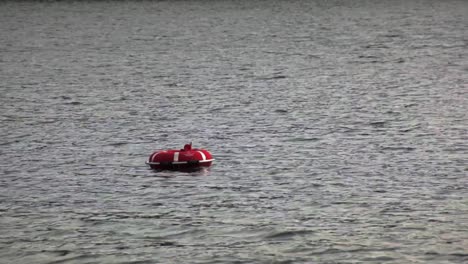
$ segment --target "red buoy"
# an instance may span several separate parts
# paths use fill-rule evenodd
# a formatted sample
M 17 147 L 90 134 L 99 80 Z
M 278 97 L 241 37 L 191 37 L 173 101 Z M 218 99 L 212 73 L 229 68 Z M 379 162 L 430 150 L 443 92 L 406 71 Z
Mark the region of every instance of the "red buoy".
M 153 152 L 146 163 L 153 169 L 158 170 L 193 170 L 198 169 L 203 167 L 207 167 L 211 166 L 214 160 L 210 152 L 204 149 L 192 149 L 192 143 L 185 145 L 183 149 L 177 150 L 172 149 Z

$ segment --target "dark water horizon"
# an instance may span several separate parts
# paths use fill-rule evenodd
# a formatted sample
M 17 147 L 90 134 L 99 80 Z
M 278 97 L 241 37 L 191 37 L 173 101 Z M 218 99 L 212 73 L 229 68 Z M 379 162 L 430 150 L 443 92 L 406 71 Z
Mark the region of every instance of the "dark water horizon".
M 468 263 L 468 18 L 468 1 L 390 1 L 297 1 L 1 1 L 0 11 L 0 263 L 452 263 Z M 179 148 L 193 140 L 193 147 L 209 149 L 216 161 L 210 169 L 191 173 L 151 171 L 144 163 L 155 149 Z

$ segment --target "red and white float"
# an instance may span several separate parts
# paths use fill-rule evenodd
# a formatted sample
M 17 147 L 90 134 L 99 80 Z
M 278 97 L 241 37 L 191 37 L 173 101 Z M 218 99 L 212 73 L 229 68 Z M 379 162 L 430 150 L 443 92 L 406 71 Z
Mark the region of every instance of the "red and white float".
M 153 169 L 158 170 L 195 170 L 203 167 L 207 167 L 211 166 L 214 160 L 210 152 L 204 149 L 192 149 L 192 143 L 185 145 L 183 149 L 177 150 L 172 149 L 166 150 L 156 151 L 150 155 L 149 159 L 146 163 Z

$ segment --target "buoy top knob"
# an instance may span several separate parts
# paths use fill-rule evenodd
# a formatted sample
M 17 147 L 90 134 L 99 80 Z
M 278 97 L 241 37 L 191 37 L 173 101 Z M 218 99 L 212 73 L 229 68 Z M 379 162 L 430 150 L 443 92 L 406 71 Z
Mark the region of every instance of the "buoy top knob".
M 191 143 L 189 144 L 185 144 L 184 147 L 184 151 L 190 151 L 192 148 L 192 144 Z

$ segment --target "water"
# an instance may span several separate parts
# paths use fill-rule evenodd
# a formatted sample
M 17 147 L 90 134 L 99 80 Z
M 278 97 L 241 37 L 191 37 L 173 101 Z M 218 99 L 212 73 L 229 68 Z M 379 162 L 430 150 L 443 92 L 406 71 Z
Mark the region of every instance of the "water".
M 0 135 L 0 214 L 0 263 L 466 263 L 468 259 L 468 58 L 468 1 L 418 1 L 122 1 L 0 2 Z M 211 151 L 217 160 L 211 169 L 191 174 L 174 172 L 154 173 L 143 164 L 154 149 L 179 148 L 188 142 Z

